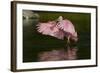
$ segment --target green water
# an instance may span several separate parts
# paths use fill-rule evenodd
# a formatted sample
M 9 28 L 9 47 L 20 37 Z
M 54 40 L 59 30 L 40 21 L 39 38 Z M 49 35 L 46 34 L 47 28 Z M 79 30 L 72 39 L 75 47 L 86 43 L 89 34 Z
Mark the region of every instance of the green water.
M 36 27 L 36 23 L 37 25 L 38 21 L 43 22 L 45 22 L 49 20 L 54 20 L 56 19 L 61 15 L 65 18 L 69 19 L 74 25 L 78 33 L 78 37 L 79 39 L 77 43 L 75 43 L 75 47 L 79 48 L 78 49 L 78 50 L 77 54 L 78 58 L 77 60 L 82 59 L 90 59 L 91 57 L 90 53 L 91 54 L 90 50 L 91 52 L 91 46 L 90 48 L 91 41 L 90 34 L 91 36 L 90 32 L 91 33 L 90 29 L 91 23 L 90 24 L 91 20 L 90 22 L 91 17 L 90 19 L 90 14 L 86 13 L 70 13 L 49 12 L 35 11 L 36 14 L 37 12 L 40 16 L 41 17 L 37 20 L 38 19 L 28 19 L 30 20 L 23 19 L 23 62 L 36 62 L 37 60 L 37 54 L 42 51 L 49 51 L 53 49 L 55 49 L 64 48 L 66 44 L 66 40 L 60 40 L 56 38 L 49 36 L 43 35 L 37 32 Z

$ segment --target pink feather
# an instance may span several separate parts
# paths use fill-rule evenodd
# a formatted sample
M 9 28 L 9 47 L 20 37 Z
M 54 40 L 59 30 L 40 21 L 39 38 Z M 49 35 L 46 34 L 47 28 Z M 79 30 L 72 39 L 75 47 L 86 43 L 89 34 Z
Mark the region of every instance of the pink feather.
M 45 35 L 49 35 L 55 37 L 59 39 L 63 39 L 64 37 L 64 33 L 61 31 L 59 29 L 56 25 L 56 22 L 54 21 L 50 21 L 46 23 L 41 23 L 37 25 L 38 27 L 37 26 L 38 32 L 39 32 Z
M 76 33 L 75 28 L 71 21 L 70 21 L 66 19 L 64 20 L 60 20 L 57 24 L 58 28 L 65 32 L 66 33 L 68 33 L 64 35 L 67 37 L 69 37 L 69 35 L 72 40 L 77 41 L 78 40 L 77 35 L 77 31 Z
M 65 37 L 69 38 L 67 37 L 71 36 L 69 37 L 75 41 L 77 41 L 78 40 L 77 35 L 77 31 L 76 33 L 74 25 L 71 23 L 72 22 L 66 19 L 64 21 L 62 16 L 61 15 L 58 19 L 58 22 L 54 21 L 50 21 L 46 23 L 40 23 L 36 26 L 39 26 L 37 27 L 38 31 L 39 32 L 45 35 L 49 35 L 55 37 L 59 39 L 64 39 L 64 37 Z

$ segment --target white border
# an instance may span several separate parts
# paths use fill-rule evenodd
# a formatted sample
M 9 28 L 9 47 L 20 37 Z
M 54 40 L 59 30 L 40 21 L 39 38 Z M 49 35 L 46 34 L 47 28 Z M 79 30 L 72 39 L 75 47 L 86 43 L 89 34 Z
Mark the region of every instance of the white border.
M 32 69 L 39 68 L 45 68 L 58 67 L 62 67 L 67 66 L 65 67 L 73 66 L 77 66 L 90 65 L 94 65 L 96 64 L 95 60 L 96 62 L 96 43 L 95 45 L 96 41 L 96 34 L 95 36 L 96 28 L 96 23 L 95 25 L 96 21 L 96 16 L 95 12 L 96 14 L 96 9 L 92 8 L 76 7 L 69 7 L 65 6 L 67 7 L 62 6 L 58 6 L 42 5 L 35 5 L 31 4 L 33 5 L 29 4 L 31 5 L 25 4 L 17 4 L 17 69 L 30 69 L 34 68 Z M 46 62 L 35 62 L 27 63 L 23 63 L 23 53 L 22 55 L 23 51 L 23 47 L 22 44 L 23 46 L 23 41 L 22 36 L 23 38 L 22 31 L 23 33 L 22 25 L 23 27 L 22 18 L 22 11 L 23 9 L 30 10 L 35 10 L 48 11 L 49 8 L 49 11 L 53 11 L 66 12 L 78 12 L 87 13 L 91 13 L 91 33 L 92 31 L 91 36 L 91 59 L 89 60 L 82 60 L 66 61 L 58 61 L 54 62 L 56 61 Z

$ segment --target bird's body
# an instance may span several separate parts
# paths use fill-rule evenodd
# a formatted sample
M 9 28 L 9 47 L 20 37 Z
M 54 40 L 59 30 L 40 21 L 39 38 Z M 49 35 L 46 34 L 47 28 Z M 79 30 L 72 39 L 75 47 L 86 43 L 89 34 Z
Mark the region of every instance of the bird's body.
M 76 41 L 78 40 L 77 35 L 77 31 L 76 33 L 74 25 L 71 23 L 72 22 L 66 19 L 64 20 L 60 20 L 57 24 L 59 28 L 60 29 L 65 33 L 65 37 L 69 38 L 68 39 L 68 43 L 71 38 L 73 40 Z
M 45 35 L 49 35 L 55 37 L 59 39 L 62 39 L 63 41 L 64 37 L 67 37 L 69 43 L 71 38 L 72 40 L 77 41 L 78 40 L 77 35 L 77 31 L 76 33 L 75 28 L 71 21 L 67 20 L 66 18 L 64 21 L 62 16 L 59 16 L 58 20 L 56 21 L 50 21 L 46 23 L 40 23 L 36 26 L 39 26 L 37 27 L 38 31 L 39 32 Z

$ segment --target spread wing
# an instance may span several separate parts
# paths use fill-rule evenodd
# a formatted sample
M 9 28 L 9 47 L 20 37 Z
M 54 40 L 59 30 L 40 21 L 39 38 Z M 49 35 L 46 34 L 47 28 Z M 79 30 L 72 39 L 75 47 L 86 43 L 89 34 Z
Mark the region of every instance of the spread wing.
M 50 22 L 48 23 L 41 23 L 37 25 L 37 30 L 40 34 L 41 33 L 45 35 L 49 35 L 55 37 L 59 39 L 63 39 L 64 37 L 64 33 L 60 30 L 59 29 L 56 25 L 57 24 L 51 24 Z

